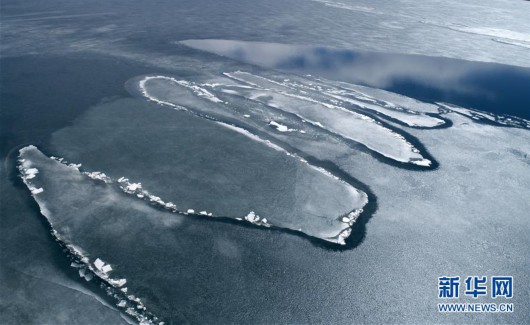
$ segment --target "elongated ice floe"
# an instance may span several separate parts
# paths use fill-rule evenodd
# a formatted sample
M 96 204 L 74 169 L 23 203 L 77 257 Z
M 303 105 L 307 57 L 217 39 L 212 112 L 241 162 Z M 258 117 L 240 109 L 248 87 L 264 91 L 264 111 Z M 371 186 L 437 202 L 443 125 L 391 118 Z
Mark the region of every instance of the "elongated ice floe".
M 287 117 L 308 123 L 326 133 L 362 144 L 367 148 L 383 156 L 399 162 L 419 166 L 429 166 L 433 163 L 400 134 L 384 126 L 379 122 L 371 117 L 324 100 L 316 99 L 312 96 L 293 91 L 289 88 L 269 79 L 243 72 L 225 73 L 230 79 L 221 79 L 210 89 L 209 93 L 224 93 L 228 96 L 239 96 L 264 105 L 261 111 L 262 119 L 266 121 L 265 114 L 292 114 Z M 193 110 L 197 115 L 207 117 L 214 116 L 221 119 L 246 118 L 250 117 L 247 106 L 241 104 L 237 104 L 235 99 L 231 102 L 221 100 L 207 104 L 197 102 L 197 98 L 205 99 L 198 95 L 194 89 L 208 87 L 208 84 L 192 84 L 172 77 L 162 76 L 148 76 L 141 79 L 138 84 L 141 94 L 148 99 L 157 103 L 179 109 Z M 275 126 L 277 131 L 284 132 L 291 129 L 276 125 L 268 120 L 266 124 Z M 234 81 L 242 83 L 246 87 L 233 87 Z M 226 94 L 224 83 L 230 85 L 230 94 Z M 303 134 L 304 130 L 299 131 Z
M 147 93 L 145 85 L 149 80 L 157 78 L 165 78 L 174 82 L 193 91 L 194 94 L 204 99 L 206 99 L 215 103 L 222 103 L 223 101 L 218 98 L 206 89 L 195 84 L 184 80 L 179 80 L 172 78 L 161 76 L 149 76 L 144 78 L 144 79 L 140 81 L 140 87 L 144 92 L 145 97 L 149 97 L 148 93 Z M 168 105 L 173 106 L 170 102 L 160 101 L 160 103 Z M 155 98 L 149 98 L 152 100 L 157 101 Z
M 454 112 L 467 117 L 475 121 L 494 125 L 503 126 L 522 128 L 530 129 L 530 121 L 523 118 L 507 115 L 500 115 L 462 107 L 453 104 L 443 103 L 437 103 L 442 109 L 450 112 Z
M 261 143 L 294 159 L 298 160 L 301 165 L 306 167 L 308 173 L 313 174 L 315 180 L 320 179 L 321 186 L 325 184 L 321 180 L 325 180 L 338 188 L 336 195 L 344 200 L 335 206 L 323 204 L 323 210 L 312 203 L 304 204 L 307 213 L 317 215 L 315 221 L 310 218 L 297 221 L 286 219 L 280 215 L 262 217 L 253 211 L 243 217 L 237 216 L 231 216 L 232 218 L 260 226 L 269 227 L 273 226 L 289 228 L 295 230 L 300 230 L 308 235 L 320 238 L 327 241 L 344 244 L 346 231 L 353 226 L 354 222 L 344 222 L 342 215 L 359 215 L 362 211 L 363 206 L 367 203 L 367 195 L 363 192 L 358 190 L 323 168 L 311 165 L 305 160 L 268 141 L 260 138 L 243 129 L 229 125 L 224 126 L 255 141 Z M 166 202 L 159 197 L 150 193 L 142 187 L 141 183 L 130 182 L 125 176 L 115 180 L 107 176 L 101 177 L 105 173 L 80 171 L 70 167 L 57 158 L 53 159 L 46 157 L 34 147 L 28 147 L 21 150 L 20 164 L 21 176 L 30 190 L 37 187 L 32 181 L 37 177 L 27 179 L 27 175 L 36 175 L 35 170 L 39 170 L 38 165 L 43 162 L 48 165 L 54 163 L 59 165 L 54 168 L 68 174 L 75 173 L 110 186 L 117 187 L 130 196 L 141 201 L 145 201 L 158 206 L 163 209 L 184 215 L 199 215 L 211 217 L 215 217 L 220 215 L 204 210 L 197 212 L 192 208 L 179 209 L 173 202 Z M 94 265 L 97 270 L 107 275 L 113 268 L 98 258 Z M 30 157 L 38 157 L 39 162 L 31 161 Z M 343 210 L 346 205 L 350 207 L 348 212 Z M 44 191 L 41 187 L 39 192 L 35 195 Z
M 334 98 L 336 104 L 343 103 L 351 104 L 363 110 L 377 113 L 379 116 L 400 122 L 408 126 L 413 127 L 431 128 L 441 126 L 446 123 L 443 119 L 425 114 L 425 113 L 416 111 L 412 109 L 398 105 L 390 101 L 371 96 L 366 93 L 368 87 L 360 86 L 343 82 L 336 82 L 322 79 L 307 81 L 298 78 L 296 82 L 282 82 L 282 84 L 293 88 L 306 89 Z M 394 97 L 405 97 L 394 94 Z M 414 101 L 408 98 L 409 102 Z
M 269 106 L 295 115 L 321 128 L 346 138 L 360 143 L 382 155 L 400 162 L 409 163 L 422 166 L 428 166 L 432 163 L 423 157 L 416 148 L 401 135 L 385 127 L 369 116 L 358 113 L 332 103 L 327 103 L 303 94 L 291 92 L 289 88 L 274 80 L 244 72 L 239 71 L 225 74 L 236 80 L 247 83 L 257 88 L 241 90 L 242 95 Z M 356 100 L 357 105 L 368 105 Z

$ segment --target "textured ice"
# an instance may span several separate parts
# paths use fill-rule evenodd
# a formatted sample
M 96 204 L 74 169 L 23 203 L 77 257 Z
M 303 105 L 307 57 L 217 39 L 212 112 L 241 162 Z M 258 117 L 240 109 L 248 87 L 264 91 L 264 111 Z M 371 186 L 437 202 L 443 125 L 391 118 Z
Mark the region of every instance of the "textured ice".
M 362 91 L 370 89 L 369 87 L 365 87 L 343 82 L 326 81 L 326 83 L 319 83 L 319 86 L 311 85 L 310 88 L 314 90 L 319 90 L 325 94 L 344 102 L 352 104 L 366 110 L 374 112 L 385 118 L 389 118 L 411 127 L 422 127 L 427 128 L 438 127 L 444 125 L 445 121 L 439 118 L 422 113 L 413 109 L 414 106 L 428 106 L 429 104 L 411 100 L 412 99 L 394 94 L 393 98 L 400 97 L 403 99 L 408 99 L 406 105 L 399 105 L 391 101 L 381 99 L 381 97 L 375 98 Z
M 385 323 L 390 319 L 403 323 L 421 323 L 428 319 L 437 323 L 528 323 L 528 288 L 519 287 L 515 313 L 500 315 L 441 315 L 435 311 L 436 295 L 432 295 L 433 281 L 443 271 L 449 274 L 497 273 L 515 275 L 517 283 L 530 283 L 528 255 L 530 143 L 527 130 L 496 127 L 500 117 L 466 108 L 447 108 L 444 117 L 453 121 L 452 128 L 427 130 L 404 129 L 419 139 L 440 164 L 437 170 L 419 173 L 393 167 L 345 147 L 307 123 L 298 123 L 273 112 L 258 122 L 261 106 L 252 101 L 252 113 L 243 113 L 260 136 L 334 162 L 349 174 L 369 185 L 377 196 L 378 208 L 363 244 L 356 249 L 338 252 L 316 249 L 304 239 L 270 231 L 210 221 L 151 232 L 145 218 L 129 218 L 139 205 L 123 206 L 116 233 L 101 234 L 115 216 L 115 203 L 106 196 L 91 196 L 70 186 L 55 190 L 48 207 L 55 205 L 73 222 L 100 215 L 106 216 L 85 232 L 105 243 L 107 249 L 127 256 L 130 265 L 124 266 L 102 249 L 94 250 L 93 257 L 100 256 L 118 271 L 137 272 L 131 284 L 131 293 L 159 305 L 174 323 L 266 323 L 273 319 L 280 323 Z M 52 75 L 47 64 L 24 75 L 29 86 L 33 74 L 52 79 L 53 91 L 34 91 L 42 88 L 30 86 L 24 96 L 5 90 L 22 104 L 34 93 L 46 93 L 50 101 L 77 80 L 86 85 L 86 63 L 81 78 L 70 73 L 101 52 L 117 64 L 127 59 L 128 71 L 125 77 L 112 68 L 102 79 L 96 65 L 88 64 L 91 87 L 65 98 L 67 111 L 84 110 L 87 102 L 96 103 L 100 95 L 122 94 L 113 87 L 132 75 L 161 71 L 187 77 L 191 65 L 206 73 L 251 68 L 182 47 L 168 48 L 167 35 L 174 39 L 214 37 L 330 46 L 396 53 L 413 53 L 530 66 L 527 42 L 498 35 L 464 33 L 421 21 L 451 22 L 471 28 L 486 26 L 528 33 L 528 1 L 362 1 L 330 0 L 326 6 L 308 2 L 308 10 L 297 10 L 299 2 L 284 2 L 280 7 L 268 2 L 227 2 L 203 11 L 197 1 L 181 4 L 186 10 L 175 11 L 173 2 L 160 2 L 146 10 L 144 2 L 130 2 L 123 14 L 110 17 L 115 27 L 105 28 L 104 16 L 66 19 L 72 11 L 103 10 L 111 13 L 117 8 L 110 2 L 61 4 L 61 14 L 40 11 L 55 4 L 32 1 L 3 6 L 2 37 L 3 72 L 14 61 L 25 62 L 31 68 L 38 66 L 38 54 L 60 53 L 63 73 Z M 177 143 L 210 132 L 208 127 L 198 128 L 194 125 L 177 136 L 168 124 L 154 123 L 151 115 L 134 112 L 135 101 L 115 101 L 131 109 L 132 118 L 117 112 L 114 105 L 100 105 L 102 110 L 93 109 L 82 119 L 71 122 L 77 127 L 87 126 L 86 130 L 66 130 L 54 136 L 54 153 L 66 156 L 69 161 L 88 162 L 86 170 L 101 170 L 115 178 L 126 175 L 167 200 L 165 193 L 171 193 L 170 201 L 181 194 L 147 180 L 157 178 L 156 172 L 172 176 L 165 183 L 199 191 L 207 186 L 186 181 L 167 170 L 183 164 L 173 155 L 165 155 L 141 143 L 144 131 L 151 147 L 160 144 L 197 164 L 209 156 L 185 150 L 162 139 L 167 136 Z M 35 245 L 34 235 L 43 228 L 21 231 L 33 215 L 27 212 L 29 204 L 12 204 L 24 201 L 18 188 L 12 200 L 2 200 L 2 207 L 12 207 L 5 215 L 1 257 L 21 247 L 2 261 L 3 305 L 2 319 L 8 324 L 28 319 L 35 323 L 50 323 L 59 318 L 67 323 L 82 323 L 71 314 L 92 314 L 92 323 L 116 323 L 116 319 L 104 320 L 104 310 L 89 307 L 92 297 L 76 291 L 84 299 L 76 299 L 64 285 L 32 277 L 49 260 L 49 244 Z M 301 132 L 279 132 L 268 125 L 272 120 Z M 403 299 L 395 298 L 414 279 L 414 292 Z M 35 16 L 25 20 L 10 15 L 33 9 Z M 375 7 L 372 14 L 344 9 L 357 6 Z M 201 211 L 214 211 L 210 205 L 183 204 Z M 68 54 L 85 50 L 80 61 L 69 60 Z M 28 269 L 28 274 L 9 271 L 16 260 L 21 269 Z M 35 198 L 51 196 L 51 188 L 36 186 L 45 189 Z M 217 86 L 204 86 L 219 99 L 237 101 L 210 91 Z M 226 87 L 226 95 L 238 95 L 238 90 Z M 81 157 L 92 153 L 101 163 Z M 84 200 L 74 203 L 70 190 Z M 240 211 L 242 217 L 255 207 L 248 206 Z M 215 151 L 209 159 L 227 158 Z M 88 117 L 97 113 L 109 122 Z M 25 256 L 44 255 L 35 262 Z M 2 188 L 14 186 L 3 178 Z M 161 128 L 158 137 L 148 128 Z M 67 77 L 68 85 L 61 84 L 61 74 Z M 203 140 L 191 145 L 202 149 Z M 44 131 L 36 142 L 48 138 Z M 237 110 L 244 100 L 229 108 Z M 64 274 L 57 266 L 52 273 Z M 99 180 L 87 180 L 93 187 Z M 139 61 L 144 65 L 134 72 Z M 466 89 L 454 82 L 454 88 Z M 231 191 L 245 191 L 234 186 Z M 498 110 L 509 109 L 509 103 Z M 136 310 L 140 304 L 130 304 Z
M 384 156 L 388 157 L 400 162 L 422 165 L 431 165 L 421 154 L 413 151 L 414 147 L 399 135 L 385 127 L 369 116 L 358 113 L 337 105 L 320 101 L 303 94 L 292 92 L 286 87 L 269 79 L 243 72 L 233 72 L 226 75 L 240 81 L 259 87 L 254 90 L 245 89 L 241 91 L 242 95 L 274 108 L 293 114 L 311 123 L 331 132 L 360 143 Z
M 56 204 L 62 200 L 54 200 L 54 195 L 37 196 L 32 192 L 33 196 L 41 208 L 41 212 L 52 227 L 52 235 L 66 247 L 64 251 L 68 253 L 77 260 L 70 265 L 78 270 L 79 276 L 89 281 L 95 276 L 108 285 L 106 289 L 107 294 L 115 299 L 121 299 L 125 297 L 121 292 L 112 288 L 124 286 L 126 279 L 113 278 L 108 275 L 114 269 L 99 258 L 93 259 L 93 264 L 89 263 L 91 253 L 97 256 L 108 255 L 104 247 L 108 242 L 96 237 L 92 237 L 88 230 L 96 227 L 107 228 L 111 232 L 115 230 L 116 225 L 112 226 L 106 216 L 99 216 L 98 225 L 85 226 L 94 220 L 79 218 L 79 213 L 67 212 L 64 208 Z M 97 210 L 99 207 L 86 202 L 80 205 L 80 201 L 98 192 L 101 196 L 95 202 L 111 202 L 119 197 L 114 193 L 118 190 L 111 187 L 110 182 L 105 178 L 92 178 L 90 173 L 83 173 L 65 164 L 63 160 L 49 158 L 44 155 L 34 146 L 29 146 L 20 150 L 19 167 L 22 179 L 28 188 L 32 189 L 37 184 L 55 191 L 61 191 L 70 186 L 63 194 L 78 196 L 78 201 L 69 203 L 66 205 L 75 210 Z M 152 324 L 156 317 L 148 312 L 131 312 L 127 313 L 141 322 Z M 36 169 L 36 165 L 40 167 L 44 173 L 30 179 L 26 177 L 28 170 Z M 94 185 L 93 180 L 97 180 L 101 184 L 106 184 L 104 189 Z M 96 251 L 86 242 L 92 242 L 102 250 Z M 134 302 L 141 301 L 134 298 Z
M 507 115 L 501 115 L 484 112 L 473 109 L 461 107 L 453 104 L 443 103 L 438 103 L 443 110 L 450 112 L 454 112 L 470 118 L 483 123 L 490 124 L 498 126 L 506 126 L 513 127 L 530 129 L 530 120 L 518 117 Z
M 401 135 L 384 126 L 372 117 L 340 106 L 324 99 L 312 97 L 303 90 L 295 90 L 270 79 L 244 72 L 234 72 L 225 74 L 236 81 L 245 83 L 247 87 L 232 87 L 231 90 L 240 96 L 261 104 L 268 108 L 270 113 L 262 113 L 258 115 L 263 120 L 275 112 L 286 113 L 290 115 L 290 120 L 297 119 L 317 127 L 322 132 L 327 132 L 339 137 L 354 141 L 386 157 L 402 163 L 408 163 L 420 166 L 431 166 L 430 160 L 423 157 L 420 151 L 416 148 Z M 147 98 L 158 103 L 191 110 L 202 116 L 228 119 L 239 118 L 247 114 L 247 106 L 239 107 L 239 113 L 233 100 L 216 105 L 198 102 L 194 92 L 185 91 L 189 86 L 181 87 L 190 82 L 180 81 L 172 77 L 160 76 L 148 76 L 140 80 L 138 86 L 142 94 Z M 225 82 L 213 88 L 223 94 L 224 84 L 234 84 L 227 79 L 217 78 L 217 82 Z M 427 116 L 418 115 L 420 120 L 434 120 L 437 126 L 441 121 Z M 194 88 L 208 87 L 206 83 L 202 87 L 193 84 Z M 407 115 L 411 120 L 414 114 Z
M 266 79 L 261 81 L 267 81 L 272 82 L 278 86 L 272 88 L 287 88 L 291 91 L 301 93 L 307 96 L 318 94 L 323 96 L 323 100 L 327 99 L 330 103 L 338 105 L 350 104 L 366 113 L 375 113 L 385 118 L 400 122 L 408 126 L 421 127 L 428 128 L 442 126 L 446 122 L 439 118 L 425 114 L 420 111 L 416 111 L 414 107 L 422 107 L 429 106 L 429 104 L 416 101 L 406 97 L 387 92 L 397 99 L 406 99 L 405 105 L 399 105 L 391 101 L 378 98 L 368 95 L 370 90 L 380 93 L 384 91 L 368 87 L 361 86 L 349 83 L 313 78 L 310 75 L 308 79 L 297 76 L 290 76 L 291 79 L 277 80 Z M 255 87 L 257 84 L 249 80 L 253 76 L 240 72 L 234 72 L 226 75 L 245 82 L 251 82 Z M 430 105 L 435 107 L 434 112 L 438 112 L 435 105 Z
M 59 151 L 68 154 L 68 160 L 81 161 L 86 168 L 105 171 L 108 178 L 120 180 L 118 186 L 125 192 L 146 200 L 167 210 L 192 214 L 202 210 L 209 216 L 241 217 L 252 211 L 267 219 L 267 225 L 301 231 L 305 234 L 337 243 L 338 234 L 351 226 L 340 221 L 343 216 L 363 208 L 367 201 L 367 195 L 329 172 L 312 164 L 272 142 L 239 127 L 222 122 L 197 117 L 184 111 L 162 110 L 142 107 L 135 110 L 133 105 L 119 105 L 123 118 L 130 119 L 131 123 L 144 123 L 153 118 L 149 123 L 160 127 L 146 129 L 137 134 L 114 128 L 108 128 L 105 123 L 114 119 L 104 116 L 115 112 L 113 108 L 103 108 L 92 116 L 96 119 L 88 122 L 101 130 L 101 137 L 90 141 L 83 135 L 87 127 L 77 127 L 58 133 L 54 141 Z M 97 151 L 109 147 L 109 143 L 134 143 L 135 151 L 112 151 L 100 154 L 108 158 L 104 161 L 94 158 L 90 151 L 78 150 L 77 141 L 82 141 L 85 148 L 93 148 Z M 181 87 L 190 97 L 190 103 L 195 105 L 204 103 L 195 96 L 191 88 Z M 175 147 L 175 139 L 179 139 L 179 143 L 188 138 L 191 145 Z M 188 131 L 193 124 L 196 130 L 207 130 L 190 137 Z M 144 150 L 149 150 L 151 160 L 145 158 Z M 205 100 L 204 102 L 215 107 L 220 104 Z M 160 161 L 171 161 L 169 165 L 161 164 Z M 157 145 L 153 146 L 148 139 L 153 139 Z M 98 141 L 105 141 L 106 146 L 101 146 Z M 272 131 L 270 126 L 266 125 L 267 130 Z

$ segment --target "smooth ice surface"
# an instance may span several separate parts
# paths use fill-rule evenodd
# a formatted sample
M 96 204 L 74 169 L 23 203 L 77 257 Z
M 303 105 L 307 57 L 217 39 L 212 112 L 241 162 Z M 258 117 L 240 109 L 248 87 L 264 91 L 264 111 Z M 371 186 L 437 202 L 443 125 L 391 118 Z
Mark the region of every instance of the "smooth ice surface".
M 205 211 L 214 215 L 235 218 L 244 218 L 251 210 L 274 226 L 300 231 L 308 235 L 335 242 L 342 242 L 338 235 L 352 226 L 348 223 L 342 222 L 341 218 L 353 211 L 362 209 L 368 199 L 366 194 L 353 186 L 272 143 L 237 127 L 197 117 L 190 113 L 143 103 L 137 100 L 127 99 L 96 106 L 72 126 L 54 134 L 51 149 L 54 153 L 59 153 L 69 161 L 82 162 L 85 169 L 102 171 L 116 181 L 125 176 L 132 185 L 141 181 L 141 187 L 152 195 L 151 201 L 175 204 L 178 211 Z M 97 128 L 99 137 L 90 136 Z M 155 129 L 144 125 L 156 125 Z

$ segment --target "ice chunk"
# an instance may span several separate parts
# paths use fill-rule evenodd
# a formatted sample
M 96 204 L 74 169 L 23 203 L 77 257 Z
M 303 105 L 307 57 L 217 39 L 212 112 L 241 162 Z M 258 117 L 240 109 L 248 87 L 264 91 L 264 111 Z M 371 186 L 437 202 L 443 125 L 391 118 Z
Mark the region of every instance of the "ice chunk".
M 296 131 L 298 130 L 288 128 L 288 127 L 275 121 L 272 121 L 268 124 L 272 126 L 273 126 L 280 132 L 291 132 Z
M 103 261 L 98 258 L 94 261 L 94 266 L 100 271 L 102 271 L 103 267 L 106 264 Z
M 250 222 L 254 222 L 256 218 L 256 216 L 254 212 L 255 211 L 251 211 L 250 213 L 249 211 L 249 215 L 248 213 L 246 217 L 245 215 L 245 220 L 249 221 Z
M 101 270 L 102 271 L 105 273 L 108 273 L 112 271 L 112 267 L 108 264 L 106 265 L 104 265 Z
M 39 171 L 35 168 L 29 168 L 29 169 L 25 171 L 26 179 L 33 179 Z
M 109 282 L 113 285 L 117 287 L 121 287 L 127 283 L 127 280 L 125 279 L 120 279 L 114 280 L 116 279 L 110 279 Z
M 33 195 L 35 195 L 43 192 L 44 191 L 43 188 L 40 188 L 30 187 L 30 190 Z
M 97 171 L 95 172 L 85 172 L 85 176 L 86 175 L 92 179 L 102 181 L 106 183 L 110 183 L 111 181 L 109 177 L 104 173 Z
M 132 183 L 127 186 L 127 190 L 133 192 L 137 190 L 137 189 L 141 189 L 141 183 Z

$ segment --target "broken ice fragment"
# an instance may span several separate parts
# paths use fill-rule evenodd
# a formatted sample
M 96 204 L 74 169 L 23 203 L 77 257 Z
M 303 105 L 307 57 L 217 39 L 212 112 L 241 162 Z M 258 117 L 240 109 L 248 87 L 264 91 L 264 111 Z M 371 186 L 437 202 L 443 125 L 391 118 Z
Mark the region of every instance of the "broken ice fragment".
M 127 283 L 127 280 L 125 279 L 110 279 L 109 281 L 113 286 L 117 287 L 121 287 Z
M 39 171 L 35 168 L 30 168 L 25 171 L 26 179 L 33 179 Z
M 275 121 L 270 121 L 269 124 L 270 125 L 276 128 L 277 131 L 282 132 L 290 132 L 297 131 L 294 129 L 290 129 L 285 125 L 279 123 Z
M 170 202 L 169 202 L 165 204 L 165 208 L 170 209 L 176 209 L 176 205 Z
M 106 265 L 104 265 L 102 269 L 102 270 L 104 273 L 108 273 L 112 271 L 112 267 L 108 264 Z
M 246 220 L 252 223 L 253 221 L 254 223 L 255 219 L 256 215 L 255 215 L 254 211 L 250 211 L 248 215 L 246 217 L 245 215 L 245 220 Z
M 104 265 L 104 262 L 98 258 L 97 258 L 94 263 L 94 265 L 97 269 L 101 271 Z
M 30 189 L 31 193 L 35 195 L 43 192 L 44 191 L 43 188 L 39 188 L 31 187 Z

